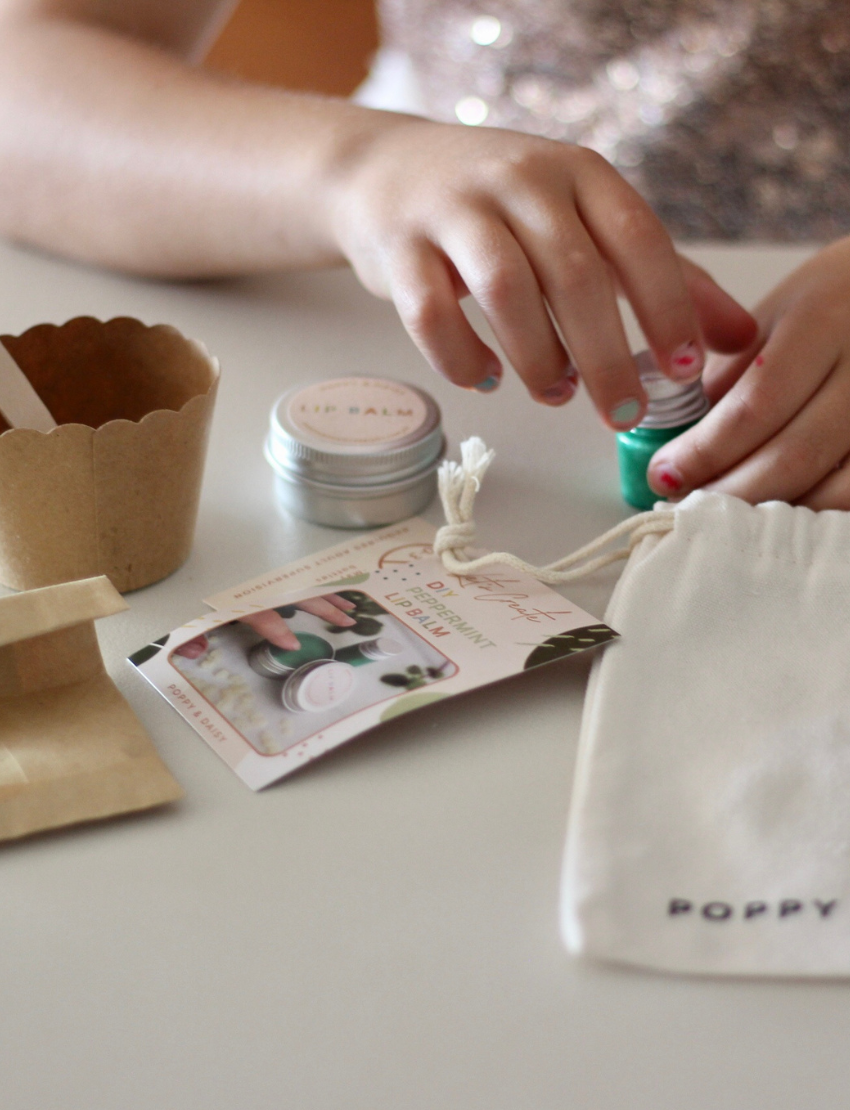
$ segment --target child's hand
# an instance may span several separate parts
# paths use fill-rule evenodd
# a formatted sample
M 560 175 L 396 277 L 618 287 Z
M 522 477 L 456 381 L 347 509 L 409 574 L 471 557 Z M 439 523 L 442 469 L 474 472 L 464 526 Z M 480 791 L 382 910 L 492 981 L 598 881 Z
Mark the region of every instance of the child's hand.
M 271 643 L 285 650 L 297 651 L 300 647 L 300 642 L 281 615 L 274 609 L 266 609 L 242 618 L 240 622 L 249 626 L 256 632 Z M 298 602 L 292 607 L 316 616 L 340 628 L 352 627 L 357 622 L 348 614 L 356 605 L 337 594 L 329 594 Z M 209 642 L 206 635 L 200 635 L 175 649 L 175 654 L 194 660 L 204 656 L 209 649 Z
M 260 635 L 275 645 L 285 650 L 298 650 L 300 646 L 299 641 L 286 622 L 275 609 L 268 609 L 242 618 L 242 623 L 249 625 Z M 355 608 L 355 604 L 336 594 L 330 594 L 320 597 L 312 598 L 295 603 L 295 608 L 314 615 L 338 627 L 344 628 L 356 625 L 356 620 L 349 615 L 349 611 Z
M 817 509 L 850 509 L 850 451 L 850 237 L 822 250 L 783 281 L 755 310 L 761 335 L 748 351 L 734 358 L 712 359 L 705 374 L 706 389 L 715 406 L 701 423 L 658 451 L 649 470 L 650 485 L 659 493 L 678 498 L 696 488 L 725 492 L 755 503 L 777 498 Z
M 589 150 L 508 131 L 434 124 L 414 118 L 372 113 L 379 125 L 353 143 L 337 179 L 332 220 L 337 241 L 368 290 L 393 300 L 409 333 L 433 367 L 457 384 L 487 392 L 499 385 L 501 364 L 468 323 L 457 301 L 469 291 L 480 305 L 502 347 L 536 400 L 558 406 L 573 397 L 580 373 L 598 410 L 610 427 L 627 429 L 640 421 L 646 399 L 626 339 L 617 304 L 618 288 L 626 295 L 662 368 L 673 378 L 691 379 L 702 369 L 705 344 L 718 351 L 738 351 L 751 342 L 755 329 L 752 319 L 703 272 L 678 257 L 665 230 L 644 201 L 602 157 Z

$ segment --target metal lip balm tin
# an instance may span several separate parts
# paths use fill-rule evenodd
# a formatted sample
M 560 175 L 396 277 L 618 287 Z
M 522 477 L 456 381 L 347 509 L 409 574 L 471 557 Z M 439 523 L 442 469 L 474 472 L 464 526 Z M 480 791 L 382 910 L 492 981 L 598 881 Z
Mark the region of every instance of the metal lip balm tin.
M 432 396 L 415 386 L 381 378 L 345 377 L 297 387 L 280 396 L 272 411 L 270 432 L 265 444 L 265 456 L 274 470 L 277 500 L 283 509 L 312 522 L 342 528 L 359 528 L 390 524 L 419 513 L 436 494 L 436 471 L 445 451 L 440 411 Z
M 288 650 L 277 647 L 264 639 L 250 650 L 248 657 L 249 664 L 254 671 L 264 677 L 277 678 L 289 676 L 307 663 L 334 658 L 334 647 L 320 636 L 309 633 L 300 633 L 298 638 L 301 647 L 297 650 Z
M 281 700 L 284 707 L 293 712 L 322 712 L 332 709 L 348 698 L 356 686 L 355 671 L 348 663 L 318 659 L 299 668 L 285 681 L 281 691 Z

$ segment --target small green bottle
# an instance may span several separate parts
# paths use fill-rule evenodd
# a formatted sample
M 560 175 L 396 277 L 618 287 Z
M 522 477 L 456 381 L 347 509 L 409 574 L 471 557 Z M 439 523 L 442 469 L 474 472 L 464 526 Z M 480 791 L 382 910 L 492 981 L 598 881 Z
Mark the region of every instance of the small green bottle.
M 709 406 L 700 379 L 689 383 L 674 382 L 661 372 L 651 352 L 643 351 L 635 356 L 641 380 L 648 397 L 647 411 L 641 423 L 629 431 L 616 433 L 622 496 L 627 503 L 640 510 L 650 510 L 657 501 L 667 500 L 653 491 L 647 482 L 647 472 L 650 461 L 658 449 L 697 423 L 708 412 Z

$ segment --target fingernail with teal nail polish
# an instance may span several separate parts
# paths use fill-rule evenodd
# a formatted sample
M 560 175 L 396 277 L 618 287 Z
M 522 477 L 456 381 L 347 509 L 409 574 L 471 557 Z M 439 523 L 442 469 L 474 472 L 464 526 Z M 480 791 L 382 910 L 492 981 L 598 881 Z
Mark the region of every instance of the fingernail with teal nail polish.
M 629 399 L 622 402 L 610 411 L 610 419 L 613 424 L 626 428 L 631 428 L 638 422 L 641 412 L 642 407 L 640 402 L 636 399 Z
M 493 391 L 498 388 L 501 378 L 496 376 L 492 375 L 477 384 L 473 387 L 476 391 L 483 393 L 488 393 Z

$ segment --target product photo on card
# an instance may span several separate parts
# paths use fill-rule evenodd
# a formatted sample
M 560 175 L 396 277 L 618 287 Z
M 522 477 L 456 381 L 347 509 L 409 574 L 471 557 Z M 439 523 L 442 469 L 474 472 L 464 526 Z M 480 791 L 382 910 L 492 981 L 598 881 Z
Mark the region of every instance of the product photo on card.
M 207 601 L 215 610 L 140 648 L 129 660 L 248 786 L 258 791 L 378 725 L 474 689 L 613 642 L 617 632 L 533 578 L 499 566 L 482 575 L 447 575 L 434 549 L 436 528 L 422 518 L 413 519 L 359 536 L 223 591 Z M 289 647 L 279 643 L 284 629 Z

